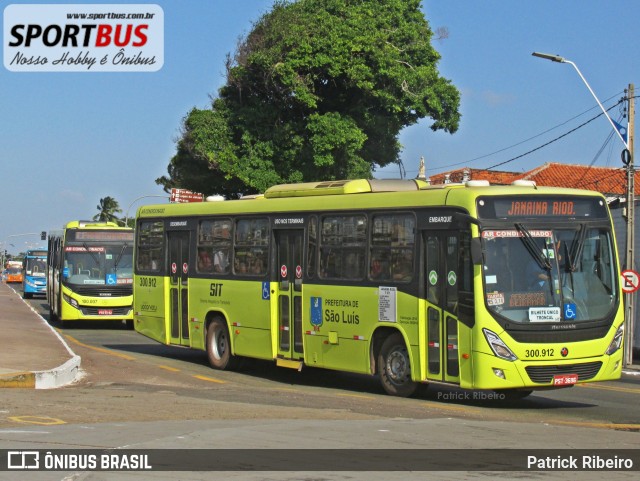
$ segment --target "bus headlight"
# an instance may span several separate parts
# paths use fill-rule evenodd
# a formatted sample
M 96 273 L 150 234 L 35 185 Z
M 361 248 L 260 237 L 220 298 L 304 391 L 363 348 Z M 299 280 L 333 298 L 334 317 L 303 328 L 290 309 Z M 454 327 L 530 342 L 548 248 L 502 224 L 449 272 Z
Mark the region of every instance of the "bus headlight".
M 491 331 L 483 327 L 483 333 L 486 339 L 494 354 L 498 357 L 509 361 L 513 361 L 517 360 L 517 356 L 513 353 L 499 337 L 498 335 Z
M 624 332 L 624 324 L 621 324 L 616 333 L 611 343 L 605 352 L 605 354 L 610 355 L 614 353 L 619 350 L 622 344 Z
M 76 300 L 65 294 L 64 293 L 63 298 L 66 302 L 72 306 L 77 309 L 79 308 L 78 302 Z

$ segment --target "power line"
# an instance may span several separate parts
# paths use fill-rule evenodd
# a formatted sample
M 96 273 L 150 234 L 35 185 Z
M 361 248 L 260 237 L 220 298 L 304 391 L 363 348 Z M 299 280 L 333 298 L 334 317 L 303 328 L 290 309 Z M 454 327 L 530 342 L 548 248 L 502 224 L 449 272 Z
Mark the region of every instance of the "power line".
M 510 146 L 503 148 L 499 150 L 467 161 L 468 163 L 485 158 L 510 149 L 530 141 L 554 130 L 570 122 L 592 110 L 597 108 L 597 106 L 594 106 L 557 125 L 546 130 L 529 138 L 516 143 Z M 603 101 L 606 102 L 618 96 L 623 92 L 620 92 Z
M 575 116 L 559 124 L 529 138 L 518 142 L 509 146 L 498 150 L 466 161 L 458 162 L 425 170 L 427 171 L 441 171 L 445 169 L 462 165 L 467 165 L 478 160 L 500 153 L 539 137 L 568 123 L 596 108 L 596 105 Z M 485 170 L 490 170 L 496 167 L 506 164 L 530 154 L 547 146 L 561 139 L 583 127 L 604 114 L 602 112 L 573 129 L 554 139 L 540 146 L 530 150 L 522 154 L 487 168 Z M 606 110 L 609 111 L 628 100 L 626 96 L 620 100 L 615 104 Z M 624 92 L 620 92 L 608 98 L 603 102 L 607 102 Z M 409 173 L 418 172 L 412 169 L 408 171 L 404 170 L 404 174 Z M 635 96 L 632 98 L 640 98 L 640 96 Z
M 596 119 L 604 114 L 604 111 L 595 116 L 571 130 L 553 139 L 548 142 L 517 156 L 500 163 L 494 165 L 485 169 L 490 170 L 496 167 L 501 166 L 516 160 L 539 150 L 565 137 L 581 128 L 585 126 Z M 608 111 L 614 108 L 628 99 L 623 98 L 607 110 Z

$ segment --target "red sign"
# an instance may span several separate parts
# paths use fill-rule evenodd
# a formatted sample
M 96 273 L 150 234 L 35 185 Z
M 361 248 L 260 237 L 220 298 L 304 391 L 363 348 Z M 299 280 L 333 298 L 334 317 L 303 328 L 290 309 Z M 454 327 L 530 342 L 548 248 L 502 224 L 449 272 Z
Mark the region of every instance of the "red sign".
M 182 189 L 172 188 L 171 192 L 170 201 L 172 203 L 182 203 L 199 202 L 203 202 L 204 198 L 203 194 L 190 191 L 186 189 Z
M 296 278 L 300 279 L 301 277 L 302 279 L 302 269 L 300 265 L 296 266 Z
M 98 311 L 98 315 L 111 315 L 113 314 L 113 310 L 109 309 L 99 309 Z
M 622 282 L 622 290 L 626 293 L 632 293 L 637 291 L 640 287 L 640 277 L 638 273 L 633 270 L 625 270 L 621 272 Z
M 185 261 L 185 263 L 183 263 L 182 269 L 184 274 L 187 274 L 188 270 L 188 265 Z
M 177 271 L 177 265 L 175 262 L 171 264 L 171 270 L 174 275 Z
M 281 277 L 286 278 L 287 276 L 287 269 L 286 265 L 282 265 L 281 268 Z

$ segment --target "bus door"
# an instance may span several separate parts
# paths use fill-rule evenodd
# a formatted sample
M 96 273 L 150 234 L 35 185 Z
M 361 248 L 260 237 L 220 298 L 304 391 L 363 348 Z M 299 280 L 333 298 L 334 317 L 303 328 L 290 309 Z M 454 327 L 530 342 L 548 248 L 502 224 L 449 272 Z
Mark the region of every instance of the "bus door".
M 427 351 L 427 379 L 451 382 L 459 382 L 458 333 L 458 289 L 461 276 L 459 269 L 459 232 L 449 231 L 430 231 L 424 233 L 423 237 L 425 258 L 424 267 L 424 282 L 426 286 L 426 313 L 427 327 L 426 331 Z
M 170 325 L 170 340 L 171 344 L 190 345 L 188 323 L 188 283 L 189 261 L 189 251 L 190 237 L 189 232 L 183 231 L 168 231 L 168 244 L 169 260 L 168 267 L 169 271 Z
M 278 289 L 277 307 L 279 332 L 278 339 L 278 359 L 299 360 L 303 359 L 302 306 L 303 258 L 303 251 L 304 229 L 288 230 L 275 230 L 276 248 L 276 262 L 274 268 L 277 269 Z M 298 363 L 290 365 L 279 363 L 288 367 L 299 367 Z

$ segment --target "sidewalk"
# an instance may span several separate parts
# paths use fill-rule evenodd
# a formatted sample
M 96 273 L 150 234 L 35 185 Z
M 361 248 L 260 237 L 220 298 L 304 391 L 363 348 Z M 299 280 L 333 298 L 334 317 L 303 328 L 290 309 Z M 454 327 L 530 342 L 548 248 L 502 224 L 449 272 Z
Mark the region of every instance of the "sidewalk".
M 79 372 L 81 358 L 73 352 L 59 334 L 12 289 L 4 283 L 0 283 L 0 326 L 2 339 L 0 353 L 0 388 L 14 387 L 44 389 L 61 387 L 74 381 Z

